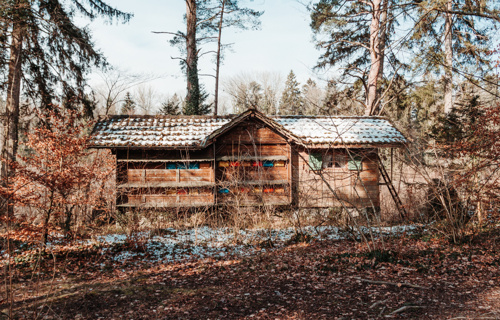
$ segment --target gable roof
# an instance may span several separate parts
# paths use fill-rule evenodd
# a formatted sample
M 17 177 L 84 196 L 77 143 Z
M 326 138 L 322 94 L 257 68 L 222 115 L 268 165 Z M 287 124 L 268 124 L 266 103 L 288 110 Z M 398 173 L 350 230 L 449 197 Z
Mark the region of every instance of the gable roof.
M 294 136 L 291 132 L 286 130 L 278 123 L 271 118 L 259 111 L 254 109 L 248 109 L 239 115 L 233 118 L 230 123 L 218 129 L 208 136 L 204 142 L 204 145 L 208 145 L 214 141 L 218 137 L 237 126 L 243 121 L 249 118 L 254 118 L 259 120 L 266 125 L 271 128 L 275 130 L 276 132 L 289 140 L 293 140 L 298 141 L 298 137 Z
M 268 117 L 253 108 L 235 116 L 110 116 L 99 119 L 92 132 L 91 137 L 92 148 L 140 148 L 167 149 L 190 148 L 196 149 L 204 148 L 212 143 L 215 139 L 247 119 L 253 117 L 259 120 L 289 140 L 304 146 L 325 145 L 364 145 L 368 146 L 399 145 L 406 143 L 405 137 L 386 118 L 378 117 L 308 116 L 284 116 Z

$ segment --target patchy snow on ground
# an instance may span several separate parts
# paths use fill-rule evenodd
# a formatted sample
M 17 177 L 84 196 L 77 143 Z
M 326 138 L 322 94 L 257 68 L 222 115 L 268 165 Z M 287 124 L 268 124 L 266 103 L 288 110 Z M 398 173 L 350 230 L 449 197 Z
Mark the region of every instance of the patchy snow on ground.
M 221 258 L 235 255 L 241 257 L 252 255 L 284 246 L 295 238 L 298 230 L 293 228 L 277 229 L 234 230 L 230 228 L 211 228 L 204 226 L 199 228 L 179 230 L 171 228 L 161 230 L 161 235 L 154 235 L 147 232 L 141 232 L 129 237 L 123 234 L 112 234 L 101 236 L 91 242 L 97 242 L 103 249 L 103 253 L 115 250 L 114 260 L 120 262 L 136 260 L 167 263 L 172 261 L 193 260 L 208 258 Z M 300 229 L 301 233 L 308 235 L 311 239 L 320 240 L 336 240 L 352 238 L 355 233 L 351 234 L 332 226 L 321 226 L 315 227 L 310 226 Z M 391 227 L 372 228 L 372 232 L 377 236 L 381 233 L 391 235 L 414 232 L 418 227 L 412 225 Z M 134 243 L 137 249 L 131 249 L 124 244 Z M 365 233 L 370 232 L 368 228 L 362 226 L 361 230 Z
M 138 232 L 131 235 L 121 234 L 110 234 L 98 236 L 94 239 L 69 243 L 62 234 L 51 235 L 51 241 L 46 245 L 52 252 L 65 248 L 92 246 L 99 249 L 101 254 L 108 256 L 116 263 L 166 263 L 180 261 L 191 261 L 209 258 L 218 259 L 229 257 L 246 257 L 276 249 L 296 242 L 313 240 L 317 241 L 351 239 L 360 239 L 360 234 L 355 227 L 349 232 L 333 226 L 309 226 L 298 229 L 293 228 L 275 229 L 258 229 L 240 230 L 229 228 L 212 228 L 204 226 L 198 228 L 186 229 L 179 229 L 167 228 L 154 232 Z M 410 234 L 422 230 L 422 226 L 414 225 L 406 225 L 402 226 L 388 227 L 359 228 L 366 238 L 397 235 L 404 233 Z M 4 264 L 8 256 L 4 248 L 0 248 L 0 264 Z M 15 254 L 22 254 L 24 249 L 17 249 Z

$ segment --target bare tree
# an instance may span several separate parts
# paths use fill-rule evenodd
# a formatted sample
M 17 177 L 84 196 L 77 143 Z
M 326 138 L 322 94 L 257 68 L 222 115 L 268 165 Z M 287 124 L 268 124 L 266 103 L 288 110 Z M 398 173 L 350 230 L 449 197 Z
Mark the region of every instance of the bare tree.
M 200 29 L 207 33 L 207 38 L 210 38 L 213 32 L 217 34 L 217 42 L 215 78 L 215 89 L 214 110 L 214 114 L 217 115 L 218 109 L 218 98 L 220 77 L 219 79 L 222 51 L 223 47 L 222 40 L 222 31 L 230 28 L 247 29 L 258 29 L 260 26 L 260 21 L 259 19 L 263 12 L 250 9 L 244 7 L 240 7 L 239 0 L 212 0 L 211 7 L 207 7 L 200 21 Z
M 186 11 L 185 20 L 187 29 L 185 33 L 181 31 L 173 32 L 152 32 L 169 34 L 174 36 L 170 43 L 180 49 L 182 56 L 174 58 L 181 60 L 181 66 L 185 69 L 187 81 L 187 93 L 184 106 L 184 114 L 192 115 L 209 113 L 211 106 L 205 103 L 208 96 L 199 80 L 200 75 L 214 77 L 216 82 L 215 87 L 214 114 L 218 114 L 219 88 L 219 71 L 224 47 L 230 46 L 222 44 L 222 32 L 228 28 L 249 29 L 257 29 L 260 25 L 260 16 L 264 13 L 247 8 L 240 7 L 239 0 L 186 0 Z M 215 53 L 215 74 L 199 74 L 198 65 L 198 60 L 202 55 Z M 203 46 L 214 42 L 217 44 L 215 50 L 200 50 Z
M 250 108 L 255 108 L 267 114 L 273 115 L 277 113 L 281 94 L 283 86 L 283 82 L 281 76 L 275 73 L 263 72 L 265 73 L 254 74 L 244 73 L 228 78 L 223 84 L 224 92 L 229 95 L 234 109 L 233 111 L 240 112 Z
M 144 84 L 137 87 L 134 94 L 135 98 L 138 108 L 142 114 L 149 115 L 156 113 L 155 110 L 160 103 L 161 98 L 154 88 L 150 85 L 144 85 Z
M 126 92 L 135 87 L 159 78 L 158 76 L 151 74 L 138 74 L 132 73 L 116 68 L 109 68 L 108 70 L 98 73 L 103 82 L 98 86 L 94 90 L 100 102 L 100 108 L 95 111 L 99 114 L 107 115 L 111 113 L 117 113 L 119 104 L 124 101 L 125 95 Z

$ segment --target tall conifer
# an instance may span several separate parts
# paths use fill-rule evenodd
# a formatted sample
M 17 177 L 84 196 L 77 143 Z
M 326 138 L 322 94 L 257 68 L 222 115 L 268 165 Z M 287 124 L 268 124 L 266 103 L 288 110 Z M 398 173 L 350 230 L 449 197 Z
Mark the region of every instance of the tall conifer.
M 285 83 L 285 87 L 281 98 L 279 112 L 282 115 L 299 115 L 303 114 L 303 106 L 304 102 L 301 93 L 300 86 L 292 69 L 289 74 Z

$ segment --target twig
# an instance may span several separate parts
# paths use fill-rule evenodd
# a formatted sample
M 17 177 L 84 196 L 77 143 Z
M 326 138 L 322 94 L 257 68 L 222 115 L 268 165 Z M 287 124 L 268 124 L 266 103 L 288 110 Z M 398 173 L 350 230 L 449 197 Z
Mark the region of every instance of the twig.
M 390 313 L 391 315 L 394 314 L 402 312 L 408 309 L 415 308 L 424 308 L 421 306 L 404 306 Z
M 381 304 L 385 303 L 388 299 L 383 300 L 379 301 L 378 301 L 372 304 L 369 308 L 370 309 L 372 309 L 378 305 Z
M 399 283 L 384 281 L 373 280 L 358 278 L 360 277 L 355 277 L 355 279 L 360 280 L 360 281 L 369 283 L 374 284 L 388 285 L 392 285 L 400 287 L 405 286 L 403 287 L 408 287 L 420 289 L 430 289 L 429 287 L 421 286 L 405 282 Z
M 477 318 L 474 319 L 483 320 L 496 320 L 500 319 L 500 317 L 487 317 L 481 316 Z M 459 317 L 452 318 L 449 320 L 457 320 L 466 319 L 470 319 L 470 317 L 459 316 Z
M 380 312 L 379 311 L 378 317 L 381 317 L 384 312 L 385 311 L 387 307 L 385 305 Z

